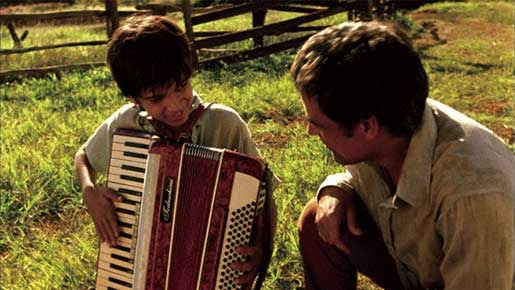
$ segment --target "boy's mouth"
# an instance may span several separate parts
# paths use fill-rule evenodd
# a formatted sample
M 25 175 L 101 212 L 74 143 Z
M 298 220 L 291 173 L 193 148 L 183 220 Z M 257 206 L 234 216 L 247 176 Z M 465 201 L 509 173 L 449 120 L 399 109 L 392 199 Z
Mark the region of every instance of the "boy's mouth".
M 178 119 L 182 118 L 183 114 L 183 111 L 179 111 L 175 112 L 171 112 L 170 117 L 172 119 Z
M 176 111 L 166 112 L 163 119 L 167 121 L 167 123 L 172 123 L 173 125 L 177 125 L 177 123 L 183 123 L 181 122 L 185 121 L 185 116 L 186 112 L 183 110 L 179 111 Z

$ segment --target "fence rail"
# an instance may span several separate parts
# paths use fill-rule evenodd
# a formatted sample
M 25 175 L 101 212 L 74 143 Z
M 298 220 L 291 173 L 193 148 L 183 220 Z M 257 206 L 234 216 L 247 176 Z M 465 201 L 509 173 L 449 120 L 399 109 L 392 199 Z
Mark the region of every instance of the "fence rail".
M 0 25 L 4 25 L 11 21 L 12 22 L 41 21 L 56 20 L 60 20 L 74 18 L 100 18 L 108 16 L 105 10 L 85 10 L 83 11 L 74 11 L 54 12 L 40 13 L 6 14 L 0 14 Z M 141 11 L 133 10 L 135 11 L 118 11 L 118 14 L 122 17 L 130 16 L 135 13 L 141 13 Z
M 120 17 L 126 17 L 136 14 L 152 14 L 165 15 L 171 12 L 182 12 L 186 31 L 194 50 L 194 56 L 196 65 L 201 68 L 216 62 L 234 63 L 264 56 L 273 53 L 299 46 L 311 35 L 326 26 L 300 26 L 326 17 L 346 12 L 348 19 L 371 17 L 374 13 L 382 17 L 386 14 L 392 16 L 400 0 L 328 0 L 324 1 L 308 0 L 250 0 L 216 6 L 197 8 L 192 7 L 190 0 L 182 0 L 182 5 L 165 5 L 161 4 L 137 5 L 136 10 L 124 11 L 118 11 L 116 0 L 106 0 L 106 10 L 73 11 L 49 13 L 0 15 L 0 25 L 8 25 L 16 47 L 12 49 L 0 49 L 0 55 L 19 54 L 34 51 L 66 47 L 102 45 L 106 44 L 108 40 L 101 40 L 69 43 L 23 48 L 19 37 L 14 30 L 14 24 L 26 21 L 42 21 L 81 18 L 104 18 L 106 22 L 107 39 L 118 25 Z M 247 13 L 252 13 L 252 28 L 233 31 L 195 31 L 194 26 Z M 82 64 L 59 66 L 0 72 L 0 81 L 7 81 L 31 75 L 38 76 L 63 70 L 103 65 L 103 63 Z M 266 15 L 269 10 L 296 12 L 302 14 L 293 18 L 269 24 L 265 24 Z M 302 36 L 264 45 L 263 37 L 287 34 L 294 32 L 307 32 Z M 254 48 L 241 50 L 219 48 L 220 46 L 244 40 L 250 38 L 254 39 Z M 216 57 L 212 56 L 216 50 Z

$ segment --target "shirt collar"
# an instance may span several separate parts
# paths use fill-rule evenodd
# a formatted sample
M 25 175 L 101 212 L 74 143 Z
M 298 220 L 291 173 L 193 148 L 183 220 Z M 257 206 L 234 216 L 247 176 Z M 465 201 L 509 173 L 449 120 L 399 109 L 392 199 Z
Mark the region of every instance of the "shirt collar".
M 143 110 L 141 110 L 138 114 L 138 122 L 143 129 L 149 132 L 154 133 L 155 133 L 155 130 L 147 119 L 148 115 L 147 111 Z M 198 108 L 199 106 L 203 101 L 195 90 L 193 90 L 193 92 L 192 111 Z
M 199 105 L 203 102 L 202 100 L 195 90 L 193 90 L 193 95 L 192 110 L 193 110 L 197 109 Z
M 427 100 L 420 128 L 414 134 L 411 139 L 401 172 L 395 195 L 398 198 L 415 207 L 421 207 L 426 204 L 429 196 L 431 176 L 432 162 L 437 136 L 437 128 L 432 109 L 430 105 L 431 101 Z

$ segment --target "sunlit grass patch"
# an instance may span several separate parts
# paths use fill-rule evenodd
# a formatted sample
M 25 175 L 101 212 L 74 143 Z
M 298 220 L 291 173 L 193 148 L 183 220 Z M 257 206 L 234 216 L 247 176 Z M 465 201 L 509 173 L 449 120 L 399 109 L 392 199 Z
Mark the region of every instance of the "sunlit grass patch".
M 22 231 L 14 231 L 2 232 L 1 242 L 5 242 L 7 251 L 0 254 L 1 275 L 0 281 L 3 286 L 9 285 L 9 289 L 57 289 L 59 285 L 74 285 L 73 289 L 90 289 L 95 277 L 91 270 L 95 262 L 97 254 L 96 238 L 93 234 L 92 224 L 88 222 L 89 218 L 83 210 L 74 209 L 54 220 L 40 220 Z
M 465 2 L 442 2 L 426 5 L 419 10 L 423 12 L 425 11 L 436 10 L 445 20 L 454 21 L 459 18 L 479 18 L 490 22 L 499 23 L 507 25 L 513 24 L 514 19 L 513 8 L 513 4 L 508 1 L 469 1 Z

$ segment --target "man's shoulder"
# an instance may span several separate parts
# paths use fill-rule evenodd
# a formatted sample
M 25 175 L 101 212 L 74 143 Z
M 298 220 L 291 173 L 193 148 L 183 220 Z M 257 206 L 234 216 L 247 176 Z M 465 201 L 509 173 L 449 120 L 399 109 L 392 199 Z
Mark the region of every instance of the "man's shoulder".
M 507 146 L 503 142 L 493 131 L 466 115 L 442 103 L 432 100 L 428 100 L 428 104 L 432 111 L 437 128 L 438 136 L 437 145 L 457 145 L 461 147 L 475 146 L 477 148 L 482 148 L 484 143 L 489 143 L 499 148 Z
M 436 203 L 454 201 L 475 195 L 490 194 L 499 194 L 514 197 L 515 157 L 504 142 L 489 129 L 463 114 L 447 106 L 437 102 L 432 101 L 428 103 L 433 112 L 437 126 L 437 136 L 432 163 L 431 176 L 431 187 L 432 197 Z

